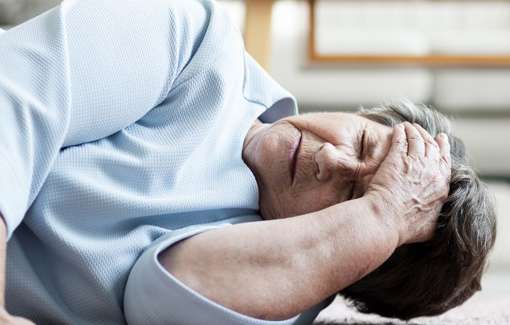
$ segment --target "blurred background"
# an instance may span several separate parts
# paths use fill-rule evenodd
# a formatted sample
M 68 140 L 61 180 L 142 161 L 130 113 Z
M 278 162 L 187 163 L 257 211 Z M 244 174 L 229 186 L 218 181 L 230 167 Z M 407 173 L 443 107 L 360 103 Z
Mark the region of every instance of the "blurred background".
M 244 0 L 219 0 L 220 5 L 226 8 L 244 35 L 247 49 L 270 74 L 298 98 L 301 112 L 346 110 L 350 111 L 362 106 L 368 107 L 386 102 L 405 99 L 430 105 L 452 117 L 456 134 L 465 141 L 473 164 L 486 181 L 497 203 L 499 230 L 496 247 L 490 261 L 489 274 L 484 280 L 485 296 L 492 297 L 499 295 L 510 296 L 510 202 L 510 1 L 498 0 L 378 0 Z M 0 26 L 7 27 L 14 26 L 59 3 L 59 0 L 0 0 Z

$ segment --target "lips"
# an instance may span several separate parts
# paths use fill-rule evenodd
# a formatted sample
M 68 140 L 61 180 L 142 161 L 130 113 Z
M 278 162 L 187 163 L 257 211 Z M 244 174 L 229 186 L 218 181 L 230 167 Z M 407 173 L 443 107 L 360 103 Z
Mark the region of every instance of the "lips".
M 297 169 L 298 158 L 302 140 L 302 135 L 301 130 L 299 136 L 299 137 L 295 143 L 291 152 L 290 159 L 290 171 L 292 184 L 294 183 Z

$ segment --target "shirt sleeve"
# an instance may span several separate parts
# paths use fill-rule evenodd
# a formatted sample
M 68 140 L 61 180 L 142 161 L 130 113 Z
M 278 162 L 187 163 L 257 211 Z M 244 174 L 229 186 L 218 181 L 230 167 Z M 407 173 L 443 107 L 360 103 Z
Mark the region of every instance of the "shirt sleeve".
M 299 316 L 286 320 L 280 321 L 267 321 L 253 318 L 236 312 L 214 302 L 188 287 L 172 275 L 159 263 L 158 254 L 165 249 L 178 242 L 202 232 L 229 225 L 202 225 L 185 228 L 162 238 L 145 251 L 136 263 L 131 272 L 125 289 L 124 310 L 126 320 L 129 325 L 148 324 L 180 324 L 184 325 L 205 324 L 240 325 L 294 325 Z
M 6 221 L 8 238 L 21 222 L 25 213 L 39 192 L 60 150 L 66 147 L 93 141 L 106 137 L 132 124 L 165 99 L 177 77 L 192 57 L 207 29 L 209 10 L 209 1 L 135 0 L 112 1 L 94 0 L 68 0 L 52 10 L 0 35 L 0 213 Z

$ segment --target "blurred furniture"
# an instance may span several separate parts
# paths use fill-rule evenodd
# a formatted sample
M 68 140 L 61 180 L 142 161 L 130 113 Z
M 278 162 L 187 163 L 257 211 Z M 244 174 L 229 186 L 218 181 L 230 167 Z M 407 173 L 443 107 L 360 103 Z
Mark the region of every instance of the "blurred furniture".
M 510 66 L 510 28 L 510 3 L 501 0 L 467 1 L 458 0 L 442 1 L 427 0 L 421 1 L 405 1 L 401 0 L 364 2 L 349 0 L 308 0 L 310 7 L 310 26 L 309 30 L 310 46 L 310 60 L 314 62 L 355 63 L 377 63 L 479 66 Z M 482 23 L 492 32 L 481 39 L 467 34 L 479 33 Z M 403 38 L 408 42 L 412 36 L 414 48 L 408 47 L 404 49 L 399 46 Z
M 273 4 L 274 0 L 245 0 L 246 14 L 244 33 L 246 49 L 258 62 L 263 67 L 268 68 L 271 54 L 271 23 Z

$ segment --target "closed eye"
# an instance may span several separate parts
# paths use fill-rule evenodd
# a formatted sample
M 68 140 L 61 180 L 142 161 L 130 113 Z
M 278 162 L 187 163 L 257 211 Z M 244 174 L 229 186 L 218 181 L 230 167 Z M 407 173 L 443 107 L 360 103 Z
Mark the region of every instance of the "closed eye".
M 359 146 L 359 161 L 363 160 L 366 154 L 366 152 L 368 144 L 368 138 L 366 129 L 364 129 L 360 139 Z M 357 182 L 361 180 L 354 180 L 352 183 L 351 192 L 350 190 L 349 200 L 357 199 L 359 195 L 357 186 Z
M 366 129 L 364 129 L 360 140 L 360 143 L 359 148 L 360 146 L 359 154 L 359 158 L 361 161 L 365 155 L 366 148 L 367 144 L 366 145 L 367 138 L 366 133 Z

